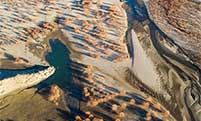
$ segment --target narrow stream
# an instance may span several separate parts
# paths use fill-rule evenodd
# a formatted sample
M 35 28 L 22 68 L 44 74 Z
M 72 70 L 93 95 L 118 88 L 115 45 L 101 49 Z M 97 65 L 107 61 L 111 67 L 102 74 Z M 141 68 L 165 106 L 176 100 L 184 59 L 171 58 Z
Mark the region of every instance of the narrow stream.
M 51 51 L 47 53 L 46 57 L 46 61 L 52 66 L 56 69 L 55 73 L 47 79 L 43 81 L 37 85 L 36 86 L 39 90 L 54 84 L 58 85 L 61 89 L 65 91 L 70 89 L 72 91 L 76 90 L 76 86 L 74 89 L 73 84 L 73 73 L 74 73 L 71 67 L 75 62 L 72 61 L 70 57 L 70 52 L 66 46 L 67 45 L 63 44 L 61 40 L 57 39 L 50 39 L 49 41 L 51 49 Z M 201 89 L 200 83 L 201 81 L 200 79 L 201 75 L 201 70 L 194 64 L 179 57 L 173 53 L 166 50 L 160 43 L 155 34 L 158 32 L 164 34 L 164 33 L 159 30 L 152 21 L 150 25 L 151 31 L 151 39 L 153 44 L 160 56 L 164 58 L 167 62 L 171 64 L 166 57 L 166 56 L 177 61 L 177 62 L 182 64 L 193 70 L 198 74 L 199 80 L 197 80 L 191 79 L 191 85 L 188 86 L 193 90 L 197 90 L 199 94 L 198 94 L 197 94 L 199 98 L 199 102 L 201 105 L 201 97 L 200 99 Z M 134 20 L 141 22 L 148 20 L 150 21 L 148 14 L 145 7 L 139 7 L 137 1 L 135 0 L 128 0 L 128 2 L 132 4 L 134 11 L 133 10 L 134 16 Z M 40 70 L 45 68 L 47 67 L 36 66 L 35 67 L 29 68 L 27 69 L 27 73 L 32 73 L 37 71 L 35 70 Z M 25 70 L 13 70 L 12 76 L 16 75 L 15 71 L 19 74 L 19 72 L 23 73 L 24 71 Z M 3 78 L 8 78 L 8 76 L 10 72 L 7 74 L 3 75 L 0 79 Z M 194 117 L 191 111 L 191 109 L 189 109 L 190 115 L 192 115 L 192 117 Z M 131 53 L 136 50 L 132 49 L 131 48 L 130 53 Z M 79 95 L 76 95 L 79 93 L 73 93 L 73 94 L 78 96 L 79 99 Z M 176 67 L 174 68 L 177 70 L 181 71 L 183 70 L 180 70 Z M 0 70 L 0 72 L 3 72 L 7 70 L 5 70 Z M 131 29 L 129 29 L 128 32 L 129 34 Z M 191 77 L 187 75 L 189 78 Z M 195 93 L 194 96 L 196 95 Z
M 191 120 L 195 121 L 199 121 L 199 116 L 197 117 L 194 112 L 191 111 L 194 110 L 193 107 L 190 107 L 189 102 L 188 95 L 189 97 L 187 90 L 191 90 L 190 92 L 193 99 L 196 100 L 195 103 L 197 102 L 197 103 L 201 104 L 201 83 L 200 85 L 201 79 L 201 71 L 199 67 L 195 64 L 191 62 L 186 60 L 182 57 L 178 55 L 176 55 L 160 43 L 158 39 L 157 34 L 160 34 L 162 37 L 167 38 L 173 42 L 173 40 L 166 35 L 157 27 L 156 26 L 153 21 L 149 19 L 148 14 L 148 13 L 145 6 L 139 6 L 137 0 L 128 0 L 129 4 L 132 4 L 133 10 L 133 20 L 137 21 L 141 23 L 146 20 L 149 20 L 150 35 L 152 42 L 153 46 L 154 46 L 160 56 L 169 64 L 174 68 L 181 77 L 184 76 L 186 76 L 182 79 L 185 79 L 187 76 L 190 81 L 190 83 L 184 91 L 184 98 L 186 105 L 187 108 L 191 118 L 192 118 Z M 169 59 L 172 59 L 181 64 L 189 68 L 194 71 L 197 75 L 198 76 L 198 80 L 195 79 L 190 76 L 181 69 L 174 64 L 169 61 Z M 129 33 L 130 29 L 128 32 Z M 180 46 L 179 48 L 181 49 Z M 175 44 L 174 42 L 173 44 Z

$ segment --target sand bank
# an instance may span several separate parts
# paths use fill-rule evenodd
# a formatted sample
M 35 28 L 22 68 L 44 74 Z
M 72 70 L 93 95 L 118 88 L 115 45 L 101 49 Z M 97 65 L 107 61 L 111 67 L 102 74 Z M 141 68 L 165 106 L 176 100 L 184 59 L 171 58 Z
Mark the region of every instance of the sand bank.
M 46 69 L 38 72 L 39 73 L 17 75 L 17 76 L 1 80 L 0 81 L 0 97 L 2 97 L 8 94 L 13 91 L 21 89 L 20 90 L 33 86 L 34 85 L 35 85 L 44 80 L 54 73 L 55 69 L 52 67 L 50 67 Z

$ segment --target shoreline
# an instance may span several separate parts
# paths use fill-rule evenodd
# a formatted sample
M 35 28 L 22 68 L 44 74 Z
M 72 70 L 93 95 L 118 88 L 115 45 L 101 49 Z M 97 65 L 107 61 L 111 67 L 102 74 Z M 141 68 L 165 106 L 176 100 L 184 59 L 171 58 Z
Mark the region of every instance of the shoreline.
M 167 66 L 167 68 L 172 68 L 171 65 L 168 64 Z M 146 31 L 150 31 L 145 28 L 144 26 L 144 28 Z M 168 90 L 164 89 L 164 91 L 167 91 L 169 93 Z M 171 107 L 166 109 L 173 109 Z M 161 100 L 167 102 L 167 100 Z M 160 80 L 165 82 L 165 80 Z M 150 22 L 146 22 L 146 23 L 150 23 Z M 150 54 L 150 50 L 149 50 L 149 54 Z M 163 63 L 167 63 L 165 61 Z M 139 34 L 139 35 L 142 35 L 142 34 Z M 140 40 L 143 41 L 143 39 Z M 147 47 L 147 46 L 144 46 L 144 47 Z M 165 74 L 162 75 L 165 76 Z M 167 77 L 170 77 L 167 75 Z M 179 80 L 176 80 L 176 81 L 179 81 Z M 177 100 L 177 101 L 180 101 L 180 100 Z M 155 51 L 156 53 L 157 51 Z M 179 79 L 181 79 L 180 77 Z M 172 87 L 174 87 L 174 85 Z M 159 58 L 162 59 L 162 58 Z M 144 81 L 144 80 L 141 80 Z M 180 87 L 183 88 L 183 87 Z M 175 95 L 178 96 L 178 95 Z M 159 98 L 160 96 L 158 97 Z M 181 110 L 182 110 L 182 107 Z M 173 96 L 171 95 L 171 96 Z M 148 27 L 149 27 L 149 26 Z M 152 29 L 151 29 L 152 30 Z M 145 41 L 145 40 L 144 40 Z M 151 41 L 151 40 L 150 40 Z M 145 42 L 144 42 L 145 43 Z M 157 50 L 157 49 L 156 49 Z M 150 55 L 149 56 L 150 56 Z M 159 60 L 158 61 L 159 61 Z M 165 65 L 166 65 L 166 64 Z M 159 66 L 159 65 L 158 65 Z M 160 69 L 161 70 L 161 69 Z M 166 72 L 165 72 L 166 73 Z M 175 81 L 174 82 L 175 82 Z M 172 82 L 173 83 L 173 82 Z M 183 83 L 183 82 L 182 82 Z M 174 83 L 175 84 L 175 83 Z M 162 86 L 163 86 L 163 85 Z M 148 90 L 149 91 L 149 90 Z M 180 92 L 179 92 L 180 93 Z M 160 100 L 160 99 L 159 99 Z M 180 104 L 179 105 L 180 105 Z M 182 104 L 181 104 L 182 105 Z
M 79 49 L 75 48 L 75 46 L 71 44 L 72 42 L 70 41 L 74 40 L 74 39 L 68 31 L 63 29 L 64 30 L 60 29 L 57 29 L 51 32 L 46 36 L 44 37 L 46 38 L 42 38 L 46 41 L 45 42 L 47 41 L 48 45 L 47 47 L 48 47 L 46 52 L 43 54 L 44 58 L 46 54 L 51 51 L 49 45 L 49 37 L 50 39 L 55 38 L 59 38 L 69 49 L 70 50 L 72 51 L 72 59 L 76 60 L 75 61 L 79 60 L 84 57 L 82 54 L 82 57 L 78 57 L 76 53 L 79 53 L 79 51 L 76 51 Z M 127 26 L 126 15 L 126 13 L 124 12 L 122 13 L 124 17 L 123 17 L 125 20 L 124 26 Z M 93 60 L 89 59 L 86 58 L 89 58 L 85 56 L 86 62 L 82 61 L 80 62 L 83 63 L 87 63 L 88 60 L 95 61 L 92 59 Z M 124 11 L 121 7 L 121 4 L 119 1 L 118 6 L 120 8 L 121 8 L 121 12 Z M 124 36 L 125 32 L 123 32 L 124 34 L 119 38 L 117 39 L 120 40 L 124 38 Z M 11 80 L 15 78 L 17 78 L 17 76 L 15 77 L 10 78 Z M 125 31 L 128 29 L 126 27 L 125 30 L 122 31 Z M 100 61 L 101 63 L 105 61 L 100 60 L 102 61 Z M 55 37 L 55 33 L 56 31 L 56 35 Z M 22 77 L 23 79 L 23 75 L 21 75 Z M 105 60 L 106 64 L 107 62 Z M 108 64 L 110 64 L 109 62 Z M 27 76 L 29 76 L 28 74 Z M 1 80 L 3 81 L 5 80 Z M 3 82 L 2 83 L 3 86 Z
M 189 92 L 184 94 L 184 88 L 190 84 L 188 83 L 195 82 L 197 86 L 193 86 L 190 88 L 197 90 L 198 92 L 198 93 L 194 95 L 197 95 L 199 99 L 199 93 L 201 88 L 199 82 L 201 80 L 196 78 L 200 78 L 200 70 L 198 66 L 191 61 L 191 62 L 182 57 L 183 58 L 179 57 L 182 55 L 179 54 L 180 56 L 174 54 L 176 53 L 172 52 L 174 53 L 171 53 L 165 50 L 169 49 L 169 51 L 172 51 L 171 48 L 163 48 L 162 51 L 157 49 L 158 53 L 163 56 L 165 61 L 168 63 L 170 67 L 174 69 L 174 73 L 178 73 L 177 77 L 180 78 L 180 84 L 177 79 L 174 81 L 175 78 L 172 78 L 172 76 L 169 77 L 175 82 L 171 82 L 171 84 L 175 84 L 179 85 L 180 88 L 176 90 L 180 90 L 178 92 L 176 91 L 175 93 L 176 99 L 178 103 L 177 105 L 181 106 L 180 111 L 181 109 L 183 113 L 187 113 L 188 111 L 187 112 L 186 108 L 189 108 L 188 110 L 191 112 L 192 110 L 196 110 L 191 106 L 189 107 L 189 104 L 183 104 L 187 102 L 184 101 L 184 99 L 180 99 L 179 94 L 182 90 L 181 95 L 186 95 L 183 97 L 187 98 L 187 100 L 191 102 L 189 98 L 193 98 L 188 95 Z M 193 117 L 195 116 L 188 116 L 188 114 L 186 114 L 186 117 L 187 119 L 184 118 L 183 120 L 189 120 L 191 119 L 188 117 Z M 144 0 L 145 4 L 146 3 L 145 5 L 147 8 L 149 0 Z M 153 27 L 151 30 L 152 37 L 156 35 L 153 35 Z M 157 44 L 155 40 L 151 39 L 154 44 Z M 157 43 L 162 45 L 162 47 L 164 47 L 166 46 L 161 43 L 159 42 Z M 194 114 L 192 115 L 197 115 L 197 119 L 199 119 L 199 114 Z M 169 38 L 162 32 L 162 35 L 165 35 L 166 39 Z M 184 105 L 186 106 L 188 106 L 183 110 Z M 171 55 L 166 55 L 166 54 L 170 54 Z M 171 90 L 169 91 L 173 91 L 175 90 Z M 177 48 L 181 49 L 180 47 Z M 170 39 L 166 40 L 168 41 Z M 174 45 L 177 46 L 177 45 L 178 44 Z M 186 55 L 185 52 L 184 55 Z M 193 76 L 193 78 L 190 77 Z M 161 35 L 161 32 L 159 32 L 160 33 Z M 160 31 L 160 29 L 158 30 Z M 172 87 L 174 87 L 173 85 Z M 191 93 L 193 93 L 192 91 Z M 195 103 L 194 105 L 196 105 Z M 181 114 L 180 112 L 179 114 Z M 152 23 L 152 20 L 151 21 Z M 191 74 L 192 73 L 194 74 Z M 188 75 L 185 75 L 186 74 Z M 186 89 L 185 90 L 186 92 Z M 174 97 L 174 94 L 173 95 Z M 181 102 L 183 103 L 180 103 Z M 199 106 L 198 107 L 199 109 Z

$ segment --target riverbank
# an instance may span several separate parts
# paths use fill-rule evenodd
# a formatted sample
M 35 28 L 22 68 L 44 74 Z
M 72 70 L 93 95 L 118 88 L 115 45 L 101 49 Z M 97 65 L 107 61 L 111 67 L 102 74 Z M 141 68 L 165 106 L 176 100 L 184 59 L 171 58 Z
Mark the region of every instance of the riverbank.
M 148 65 L 143 67 L 147 70 L 139 71 L 140 66 L 144 64 L 138 64 L 139 66 L 139 70 L 138 68 L 134 69 L 135 75 L 141 81 L 137 82 L 136 81 L 137 88 L 138 87 L 143 91 L 151 95 L 157 99 L 158 99 L 160 103 L 166 107 L 177 120 L 181 120 L 181 115 L 180 109 L 183 110 L 182 107 L 180 108 L 175 109 L 174 105 L 176 104 L 180 105 L 179 102 L 175 101 L 174 97 L 174 89 L 172 90 L 175 84 L 172 83 L 178 82 L 179 85 L 183 85 L 183 82 L 182 82 L 180 77 L 176 78 L 175 77 L 172 81 L 170 78 L 171 78 L 168 74 L 172 67 L 163 59 L 158 52 L 159 50 L 155 46 L 152 41 L 156 41 L 151 39 L 153 39 L 150 34 L 152 30 L 155 31 L 150 26 L 151 23 L 148 18 L 146 13 L 146 9 L 142 4 L 140 8 L 137 2 L 135 3 L 137 4 L 132 4 L 135 6 L 131 6 L 134 12 L 132 12 L 138 15 L 133 15 L 132 27 L 135 31 L 135 33 L 133 39 L 134 42 L 132 42 L 137 50 L 135 50 L 134 49 L 133 60 L 141 59 L 138 63 L 145 63 L 144 65 Z M 146 75 L 150 74 L 149 77 L 153 77 L 156 79 L 146 79 L 147 76 L 143 75 L 145 71 L 148 73 Z M 141 56 L 140 57 L 136 51 L 140 52 L 141 55 L 143 52 L 143 56 Z M 133 61 L 133 64 L 135 68 L 135 61 Z M 169 48 L 174 51 L 175 48 Z M 143 57 L 147 59 L 142 59 L 142 58 Z M 136 54 L 138 58 L 135 57 Z M 174 84 L 171 86 L 169 85 Z M 183 102 L 181 105 L 184 104 Z
M 199 3 L 192 1 L 185 0 L 181 2 L 181 1 L 176 0 L 174 1 L 170 1 L 166 2 L 158 0 L 148 0 L 146 3 L 146 7 L 149 14 L 150 19 L 155 23 L 158 28 L 159 28 L 169 37 L 177 44 L 179 45 L 188 56 L 195 63 L 200 67 L 200 44 L 199 40 L 201 39 L 200 36 L 201 27 L 200 14 L 200 3 Z M 193 27 L 194 29 L 191 28 Z
M 191 113 L 193 109 L 193 107 L 187 110 L 188 104 L 186 105 L 185 99 L 179 97 L 184 97 L 191 98 L 183 93 L 186 87 L 192 85 L 189 83 L 196 83 L 197 86 L 190 87 L 198 91 L 198 93 L 194 95 L 199 95 L 200 86 L 199 85 L 200 72 L 198 66 L 187 57 L 185 52 L 182 50 L 180 46 L 179 46 L 163 32 L 152 23 L 152 20 L 156 22 L 158 21 L 153 20 L 152 16 L 153 15 L 150 15 L 151 19 L 152 19 L 150 22 L 144 22 L 142 23 L 145 29 L 147 23 L 150 30 L 148 29 L 150 33 L 152 43 L 158 54 L 158 55 L 162 57 L 163 58 L 157 58 L 157 60 L 165 60 L 164 64 L 159 64 L 158 62 L 157 66 L 156 64 L 157 70 L 162 70 L 160 73 L 162 72 L 165 78 L 164 77 L 162 81 L 163 85 L 162 86 L 166 92 L 170 95 L 172 99 L 168 101 L 168 104 L 163 104 L 168 107 L 170 108 L 167 109 L 171 110 L 177 119 L 178 120 L 191 120 L 190 116 L 191 117 L 195 117 Z M 149 0 L 145 2 L 146 8 L 147 8 L 149 13 L 149 9 L 154 9 L 154 7 L 149 8 L 146 7 L 151 7 L 149 5 Z M 178 108 L 174 110 L 172 110 L 175 104 L 179 107 Z M 195 114 L 197 120 L 199 116 L 199 114 Z M 173 102 L 170 107 L 169 102 Z M 151 55 L 151 57 L 155 57 L 155 55 Z M 133 8 L 136 10 L 137 6 Z M 167 28 L 165 25 L 165 30 L 167 30 Z M 150 54 L 151 50 L 147 52 Z M 139 11 L 141 10 L 137 9 L 139 13 Z M 155 2 L 157 1 L 153 1 L 151 2 Z M 140 9 L 143 10 L 143 8 Z M 149 15 L 144 15 L 147 16 Z M 147 44 L 145 47 L 146 48 Z M 173 112 L 176 111 L 178 112 Z
M 45 28 L 36 29 L 28 28 L 27 31 L 36 32 L 36 36 L 39 30 L 47 30 L 56 24 L 60 30 L 47 37 L 47 44 L 46 48 L 50 48 L 45 57 L 46 61 L 55 68 L 55 73 L 47 79 L 34 87 L 38 90 L 33 90 L 28 93 L 29 89 L 24 90 L 19 93 L 12 95 L 12 99 L 7 98 L 7 100 L 15 100 L 8 103 L 7 105 L 6 100 L 1 108 L 3 112 L 5 120 L 10 117 L 21 120 L 25 120 L 30 117 L 39 120 L 46 120 L 53 116 L 46 115 L 49 111 L 54 117 L 56 113 L 62 113 L 58 119 L 62 118 L 64 120 L 93 120 L 97 119 L 110 121 L 117 120 L 167 120 L 174 121 L 174 119 L 166 109 L 155 99 L 145 93 L 143 93 L 135 88 L 126 81 L 126 69 L 132 65 L 126 44 L 125 35 L 128 25 L 126 12 L 121 7 L 122 4 L 116 0 L 107 1 L 107 0 L 92 2 L 87 1 L 79 2 L 75 2 L 71 0 L 66 0 L 67 4 L 59 2 L 54 4 L 61 6 L 55 9 L 58 14 L 54 24 L 48 22 L 40 25 Z M 49 103 L 45 104 L 46 100 L 54 102 L 54 98 L 58 98 L 57 90 L 47 91 L 51 85 L 56 85 L 64 92 L 61 96 L 62 102 L 56 102 L 55 105 L 65 104 L 66 107 L 69 107 L 70 112 L 58 110 L 50 111 L 49 107 L 53 107 Z M 26 95 L 33 95 L 33 101 L 41 102 L 34 108 L 44 108 L 41 112 L 35 109 L 31 110 L 32 104 L 36 105 L 36 103 L 31 101 L 23 100 Z M 18 112 L 26 112 L 23 117 L 11 109 L 18 109 Z M 41 45 L 40 47 L 36 49 L 38 54 L 43 49 Z M 32 111 L 38 111 L 35 117 L 31 117 L 30 114 L 35 113 Z M 34 96 L 39 97 L 36 101 Z M 50 98 L 45 97 L 51 94 Z M 37 119 L 38 115 L 43 115 Z M 39 7 L 43 6 L 40 2 Z M 64 11 L 67 7 L 68 12 Z M 47 111 L 44 107 L 48 106 Z

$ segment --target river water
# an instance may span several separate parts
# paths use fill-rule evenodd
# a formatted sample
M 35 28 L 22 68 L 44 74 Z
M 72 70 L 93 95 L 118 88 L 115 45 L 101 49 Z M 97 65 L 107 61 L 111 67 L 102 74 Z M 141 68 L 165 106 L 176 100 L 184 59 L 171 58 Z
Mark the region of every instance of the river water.
M 66 46 L 67 45 L 63 44 L 61 40 L 57 39 L 50 39 L 49 41 L 51 49 L 51 51 L 46 54 L 46 61 L 50 64 L 48 65 L 54 66 L 54 67 L 56 70 L 54 74 L 44 81 L 43 81 L 36 86 L 39 90 L 43 88 L 47 87 L 53 84 L 54 84 L 58 85 L 61 89 L 65 90 L 69 88 L 71 85 L 71 90 L 72 88 L 73 73 L 71 67 L 73 63 L 70 58 L 70 52 Z M 142 22 L 148 19 L 148 15 L 145 7 L 141 7 L 137 5 L 137 1 L 135 0 L 130 0 L 128 1 L 131 5 L 132 4 L 134 11 L 133 10 L 134 16 L 133 15 L 135 21 L 136 20 L 140 22 Z M 38 70 L 46 68 L 47 67 L 35 66 L 37 67 L 26 69 L 27 71 L 28 69 L 27 73 L 30 73 L 38 71 Z M 7 78 L 9 74 L 7 72 L 7 76 L 6 73 L 4 77 L 3 75 L 2 78 Z M 152 39 L 153 43 L 158 41 L 156 39 Z M 191 65 L 189 65 L 189 67 L 196 68 L 195 66 Z M 152 29 L 154 29 L 153 31 L 157 30 L 158 29 L 153 27 Z M 173 55 L 169 54 L 171 57 L 175 57 Z M 157 51 L 160 52 L 161 52 L 162 49 L 161 49 Z M 161 55 L 165 54 L 166 56 L 165 52 L 163 53 L 161 53 Z M 14 77 L 16 73 L 13 73 L 13 75 Z M 20 72 L 20 70 L 16 70 L 16 71 Z M 157 48 L 157 43 L 155 47 Z M 193 70 L 197 71 L 196 69 Z M 153 22 L 152 25 L 154 25 Z M 21 71 L 24 72 L 24 70 Z M 174 59 L 177 60 L 179 59 Z
M 150 34 L 151 40 L 153 45 L 157 51 L 157 52 L 167 63 L 171 65 L 184 80 L 184 82 L 186 78 L 184 77 L 188 77 L 188 80 L 190 80 L 190 83 L 185 90 L 185 93 L 181 95 L 180 94 L 182 101 L 183 99 L 185 100 L 184 102 L 186 106 L 189 113 L 191 119 L 188 120 L 199 121 L 201 120 L 201 116 L 198 115 L 200 114 L 196 114 L 192 111 L 194 110 L 195 112 L 195 109 L 189 105 L 189 95 L 187 95 L 186 89 L 189 88 L 193 91 L 190 92 L 192 97 L 191 98 L 201 105 L 201 87 L 200 82 L 201 72 L 199 67 L 195 64 L 190 61 L 185 60 L 184 58 L 172 52 L 160 43 L 157 37 L 156 38 L 156 33 L 160 34 L 162 37 L 169 38 L 167 39 L 171 41 L 168 41 L 176 45 L 173 40 L 166 35 L 156 26 L 153 21 L 149 19 L 148 14 L 148 13 L 145 6 L 141 5 L 139 5 L 137 1 L 140 1 L 138 0 L 128 0 L 129 4 L 131 4 L 133 9 L 133 21 L 137 21 L 141 23 L 146 20 L 150 21 L 149 22 Z M 180 68 L 176 65 L 170 61 L 171 59 L 193 70 L 195 74 L 197 74 L 198 79 L 192 78 L 190 73 L 186 73 Z M 198 106 L 200 105 L 198 104 L 194 104 Z M 179 47 L 178 47 L 178 48 L 182 49 Z
M 46 61 L 52 66 L 56 69 L 55 73 L 46 80 L 40 83 L 38 86 L 41 87 L 47 86 L 53 84 L 59 85 L 60 87 L 65 88 L 66 85 L 67 87 L 72 79 L 72 72 L 70 68 L 70 66 L 72 62 L 70 58 L 70 52 L 66 46 L 58 39 L 54 39 L 56 40 L 51 40 L 49 41 L 51 49 L 51 51 L 50 52 L 46 54 Z

